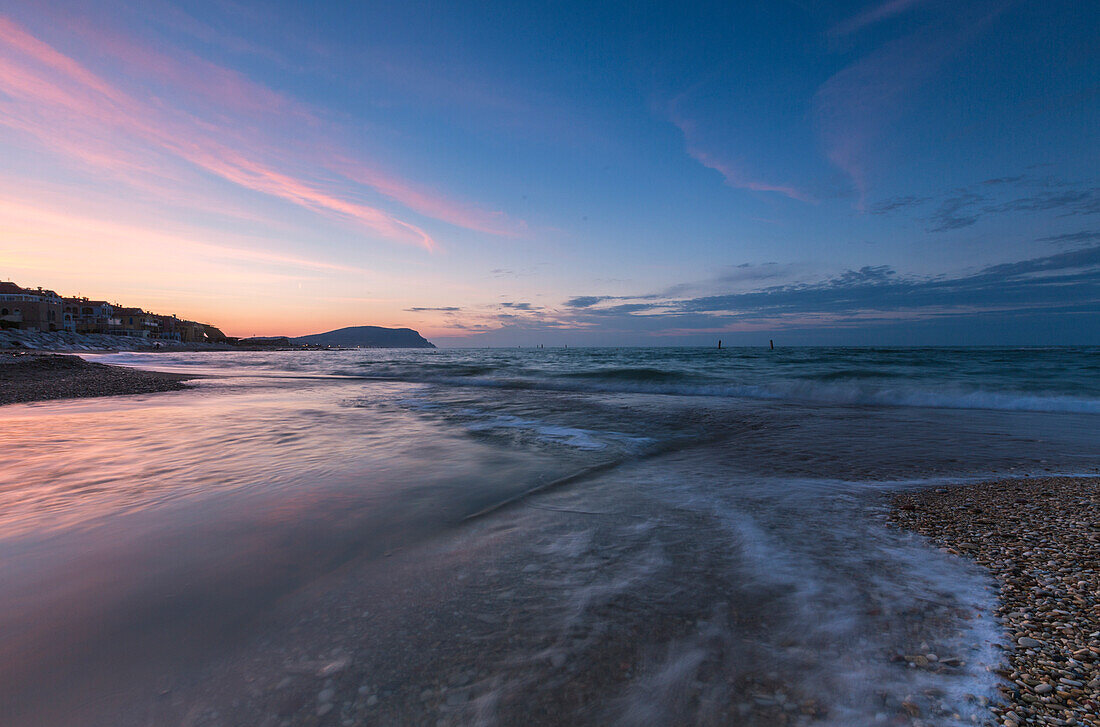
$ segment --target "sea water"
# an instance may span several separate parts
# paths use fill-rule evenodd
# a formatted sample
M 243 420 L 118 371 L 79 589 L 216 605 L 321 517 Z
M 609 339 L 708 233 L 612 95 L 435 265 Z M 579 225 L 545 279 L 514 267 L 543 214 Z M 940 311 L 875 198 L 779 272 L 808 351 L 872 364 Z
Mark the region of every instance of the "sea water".
M 887 492 L 1009 475 L 1096 474 L 1100 461 L 1100 350 L 1093 348 L 993 349 L 658 349 L 654 348 L 131 353 L 88 356 L 102 362 L 202 375 L 189 392 L 4 406 L 0 491 L 0 702 L 5 724 L 643 724 L 972 724 L 993 694 L 1002 635 L 994 615 L 992 583 L 977 568 L 885 526 Z M 958 661 L 938 672 L 910 668 L 903 656 L 929 653 Z

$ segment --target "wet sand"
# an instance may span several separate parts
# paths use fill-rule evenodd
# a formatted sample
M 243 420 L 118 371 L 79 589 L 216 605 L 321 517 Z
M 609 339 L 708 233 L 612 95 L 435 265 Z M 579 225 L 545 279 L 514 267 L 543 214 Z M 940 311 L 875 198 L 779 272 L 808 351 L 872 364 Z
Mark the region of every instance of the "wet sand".
M 893 524 L 925 535 L 948 553 L 971 559 L 991 572 L 998 582 L 1000 602 L 997 612 L 1006 632 L 1006 665 L 1000 670 L 1002 703 L 991 707 L 998 724 L 1014 727 L 1025 724 L 1076 725 L 1100 725 L 1100 478 L 1051 477 L 994 482 L 900 494 L 894 500 Z
M 77 356 L 69 355 L 11 352 L 0 352 L 0 405 L 58 399 L 153 393 L 186 389 L 184 381 L 197 377 L 190 375 L 146 371 L 88 362 Z
M 109 633 L 59 670 L 41 667 L 19 683 L 12 725 L 260 725 L 278 727 L 395 724 L 424 725 L 633 725 L 666 724 L 847 727 L 854 724 L 957 725 L 979 709 L 981 696 L 953 694 L 981 687 L 974 634 L 985 634 L 957 567 L 928 571 L 925 545 L 904 546 L 858 503 L 882 500 L 828 487 L 776 488 L 747 482 L 718 501 L 692 496 L 669 478 L 697 459 L 686 452 L 659 462 L 641 462 L 572 487 L 549 491 L 422 541 L 353 557 L 332 568 L 316 561 L 315 572 L 224 631 L 177 608 L 154 618 L 120 607 L 127 628 Z M 219 589 L 264 588 L 255 564 L 221 586 L 191 576 L 184 592 L 213 606 Z M 935 670 L 911 669 L 891 657 L 919 649 L 943 655 Z M 217 638 L 217 650 L 192 653 L 184 633 Z M 832 530 L 830 507 L 847 514 L 848 528 Z M 726 518 L 734 501 L 760 517 Z M 865 552 L 858 544 L 884 539 Z M 276 553 L 277 568 L 293 566 Z

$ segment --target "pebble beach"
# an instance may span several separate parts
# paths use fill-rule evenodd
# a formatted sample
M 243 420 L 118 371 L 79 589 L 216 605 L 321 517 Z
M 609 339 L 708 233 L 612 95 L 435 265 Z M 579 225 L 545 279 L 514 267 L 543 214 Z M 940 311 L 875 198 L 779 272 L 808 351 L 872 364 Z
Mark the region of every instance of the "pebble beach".
M 1051 477 L 999 481 L 895 495 L 891 524 L 926 536 L 947 553 L 971 559 L 991 573 L 999 589 L 998 615 L 1005 631 L 1004 662 L 998 673 L 1004 679 L 999 688 L 1002 699 L 991 705 L 993 723 L 1010 727 L 1026 725 L 1100 725 L 1100 478 Z
M 89 362 L 72 355 L 14 352 L 0 352 L 0 405 L 46 400 L 151 393 L 178 390 L 188 388 L 184 381 L 196 376 L 138 370 Z

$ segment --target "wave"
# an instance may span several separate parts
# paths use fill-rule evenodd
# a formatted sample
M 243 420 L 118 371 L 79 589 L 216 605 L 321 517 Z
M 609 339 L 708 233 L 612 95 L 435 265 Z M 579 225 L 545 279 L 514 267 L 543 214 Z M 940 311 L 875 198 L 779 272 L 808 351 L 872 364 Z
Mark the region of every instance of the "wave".
M 526 390 L 787 400 L 851 406 L 884 406 L 1100 414 L 1100 387 L 1091 372 L 1095 357 L 1065 354 L 1048 360 L 1003 360 L 1013 352 L 911 351 L 895 351 L 889 365 L 879 368 L 872 362 L 851 360 L 851 352 L 798 351 L 799 362 L 779 359 L 746 363 L 742 359 L 688 358 L 672 353 L 663 362 L 655 352 L 617 354 L 622 365 L 601 367 L 598 362 L 611 360 L 603 353 L 576 360 L 547 362 L 540 358 L 435 360 L 419 357 L 403 359 L 389 355 L 384 358 L 311 356 L 304 358 L 239 353 L 217 357 L 211 355 L 121 354 L 94 359 L 144 367 L 154 363 L 180 370 L 255 376 L 255 369 L 269 369 L 260 375 L 280 377 L 309 375 L 432 385 Z M 951 377 L 927 371 L 929 366 L 952 361 Z M 898 370 L 899 359 L 911 358 L 904 373 Z M 960 361 L 963 352 L 971 357 Z
M 637 436 L 615 431 L 575 427 L 538 419 L 491 411 L 472 406 L 450 407 L 440 402 L 418 398 L 410 398 L 397 401 L 400 406 L 418 412 L 436 416 L 451 423 L 457 424 L 471 433 L 510 438 L 518 436 L 546 445 L 560 446 L 581 450 L 599 450 L 612 449 L 618 451 L 640 452 L 653 444 L 653 440 L 648 437 Z M 365 402 L 352 400 L 346 403 L 351 406 L 362 406 Z
M 842 381 L 854 379 L 878 379 L 903 378 L 906 374 L 884 370 L 862 369 L 844 369 L 833 371 L 803 374 L 798 378 L 820 381 Z
M 672 381 L 685 380 L 693 377 L 684 373 L 653 368 L 646 368 L 626 368 L 602 369 L 561 374 L 560 378 L 573 379 L 582 379 L 647 382 L 652 381 Z
M 430 364 L 417 367 L 418 376 L 427 377 L 482 377 L 494 374 L 500 368 L 495 366 L 470 364 Z M 339 375 L 360 378 L 390 378 L 401 380 L 405 377 L 409 367 L 390 363 L 382 364 L 372 363 L 368 365 L 358 363 L 333 372 Z
M 679 384 L 654 382 L 558 380 L 551 379 L 410 377 L 397 380 L 428 384 L 571 392 L 641 394 L 781 400 L 795 400 L 825 404 L 963 409 L 1100 414 L 1100 399 L 1051 394 L 980 390 L 935 390 L 912 387 L 895 387 L 798 381 L 782 382 L 766 386 L 742 384 Z
M 830 403 L 960 409 L 980 409 L 1014 411 L 1086 413 L 1100 413 L 1100 399 L 1018 392 L 979 390 L 932 390 L 913 387 L 864 387 L 856 385 L 842 386 L 836 384 L 810 387 L 804 392 L 798 386 L 793 394 L 799 398 Z

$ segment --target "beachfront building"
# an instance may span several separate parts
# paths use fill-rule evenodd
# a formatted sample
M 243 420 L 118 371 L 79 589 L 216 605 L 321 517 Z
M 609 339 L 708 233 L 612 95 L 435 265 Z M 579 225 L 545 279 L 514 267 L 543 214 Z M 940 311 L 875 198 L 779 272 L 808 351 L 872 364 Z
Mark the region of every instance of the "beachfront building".
M 182 334 L 180 327 L 183 322 L 174 315 L 155 315 L 158 325 L 158 331 L 156 335 L 157 339 L 182 342 Z
M 217 328 L 208 324 L 181 319 L 174 315 L 157 315 L 136 307 L 125 307 L 102 300 L 91 300 L 86 297 L 61 297 L 51 290 L 24 288 L 12 282 L 0 282 L 0 328 L 21 329 L 31 332 L 67 331 L 79 334 L 104 334 L 190 343 L 216 342 L 221 343 L 234 341 Z
M 156 335 L 158 339 L 189 343 L 204 342 L 206 339 L 205 328 L 201 323 L 180 319 L 173 314 L 156 316 L 159 328 Z
M 159 332 L 159 323 L 156 316 L 139 308 L 115 308 L 111 322 L 115 325 L 110 325 L 107 332 L 114 335 L 144 338 L 155 337 Z
M 114 306 L 105 301 L 90 300 L 86 298 L 64 298 L 64 329 L 79 333 L 106 333 L 114 317 Z
M 69 302 L 73 299 L 63 298 L 63 327 L 65 331 L 76 332 L 77 307 Z
M 26 289 L 12 282 L 0 282 L 0 328 L 16 328 L 33 332 L 42 331 L 58 331 L 64 326 L 64 307 L 62 299 L 53 291 L 42 289 Z

